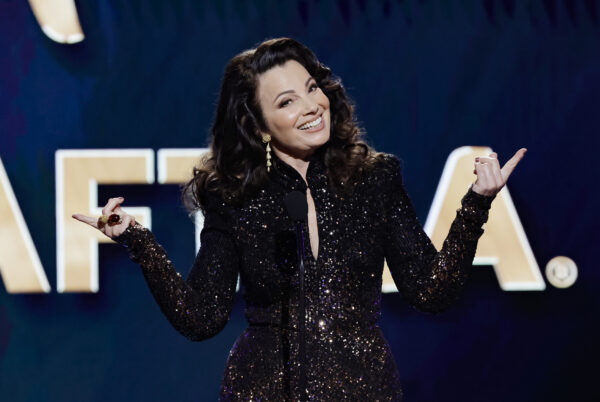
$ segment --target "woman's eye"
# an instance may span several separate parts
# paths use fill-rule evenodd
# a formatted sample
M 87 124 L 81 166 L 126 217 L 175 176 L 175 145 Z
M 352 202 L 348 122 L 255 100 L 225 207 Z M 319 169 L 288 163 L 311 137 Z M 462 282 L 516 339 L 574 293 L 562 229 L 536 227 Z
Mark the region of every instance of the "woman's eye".
M 279 107 L 284 107 L 288 105 L 288 104 L 292 102 L 290 101 L 292 100 L 289 99 L 285 100 L 279 104 Z
M 316 83 L 312 83 L 314 84 L 311 84 L 309 88 L 309 92 L 311 92 L 319 88 L 317 84 Z

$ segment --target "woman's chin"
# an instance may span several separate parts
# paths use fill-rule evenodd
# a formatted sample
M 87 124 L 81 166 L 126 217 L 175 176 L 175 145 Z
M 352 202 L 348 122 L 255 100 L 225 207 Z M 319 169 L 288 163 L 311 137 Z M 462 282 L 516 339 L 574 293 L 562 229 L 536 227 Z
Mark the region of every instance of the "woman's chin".
M 290 156 L 296 159 L 308 159 L 313 153 L 324 145 L 330 140 L 330 136 L 328 131 L 323 131 L 323 133 L 313 133 L 302 138 L 294 145 L 283 146 L 281 143 L 273 145 L 276 152 Z
M 326 144 L 328 143 L 329 137 L 327 137 L 327 138 L 321 141 L 317 141 L 311 144 L 305 148 L 305 151 L 310 153 L 311 154 L 313 153 Z
M 306 143 L 309 149 L 310 148 L 317 149 L 328 142 L 330 138 L 330 134 L 328 130 L 322 130 L 322 132 L 311 133 L 309 137 L 306 138 Z

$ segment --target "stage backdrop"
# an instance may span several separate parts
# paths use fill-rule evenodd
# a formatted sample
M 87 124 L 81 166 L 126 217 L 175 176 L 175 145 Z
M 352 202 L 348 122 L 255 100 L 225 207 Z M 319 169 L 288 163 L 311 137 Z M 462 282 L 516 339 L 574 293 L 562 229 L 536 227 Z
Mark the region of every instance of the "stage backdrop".
M 438 315 L 420 313 L 407 306 L 399 293 L 385 293 L 381 326 L 392 347 L 402 379 L 406 401 L 597 401 L 600 396 L 597 380 L 600 276 L 595 256 L 598 248 L 598 137 L 600 133 L 600 5 L 595 0 L 361 1 L 75 1 L 80 33 L 62 37 L 52 26 L 41 27 L 29 3 L 19 0 L 0 0 L 0 175 L 4 208 L 0 217 L 0 395 L 1 401 L 215 401 L 228 350 L 246 324 L 240 294 L 228 325 L 218 336 L 201 343 L 189 342 L 170 327 L 151 297 L 140 271 L 120 246 L 102 243 L 87 277 L 64 269 L 66 255 L 89 245 L 68 240 L 71 228 L 62 224 L 61 206 L 80 193 L 84 205 L 102 205 L 109 196 L 123 195 L 131 206 L 145 206 L 135 212 L 148 222 L 181 273 L 186 275 L 195 255 L 195 225 L 179 202 L 179 187 L 164 178 L 158 149 L 204 148 L 225 63 L 235 54 L 269 37 L 290 36 L 306 44 L 339 76 L 356 104 L 359 119 L 375 149 L 397 154 L 403 160 L 405 184 L 423 224 L 427 218 L 448 156 L 460 146 L 489 146 L 505 161 L 522 145 L 530 150 L 509 181 L 510 199 L 532 252 L 530 257 L 539 267 L 541 285 L 538 290 L 505 290 L 492 266 L 477 265 L 460 300 L 449 311 Z M 118 181 L 86 179 L 73 188 L 79 170 L 67 163 L 74 150 L 114 149 L 116 156 L 136 158 Z M 550 270 L 564 289 L 549 283 L 545 265 L 556 256 L 567 256 L 577 265 L 557 265 Z M 30 292 L 10 290 L 9 281 L 27 270 Z

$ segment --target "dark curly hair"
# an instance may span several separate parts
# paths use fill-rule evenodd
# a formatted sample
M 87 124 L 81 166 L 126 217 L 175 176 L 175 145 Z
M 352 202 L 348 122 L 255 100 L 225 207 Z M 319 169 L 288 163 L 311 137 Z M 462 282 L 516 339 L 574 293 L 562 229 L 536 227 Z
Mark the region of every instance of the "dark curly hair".
M 257 98 L 258 75 L 293 59 L 303 65 L 329 99 L 332 125 L 330 139 L 322 147 L 331 187 L 343 192 L 349 192 L 364 170 L 374 165 L 378 154 L 361 139 L 363 133 L 355 120 L 353 104 L 347 96 L 339 78 L 332 76 L 331 70 L 320 62 L 311 50 L 295 40 L 288 38 L 278 38 L 264 41 L 256 47 L 236 55 L 226 66 L 211 134 L 210 150 L 193 172 L 193 178 L 184 186 L 183 197 L 191 196 L 193 207 L 202 209 L 205 205 L 207 192 L 216 192 L 227 202 L 233 204 L 239 203 L 266 186 L 268 179 L 265 161 L 266 155 L 260 132 L 265 131 L 267 126 Z

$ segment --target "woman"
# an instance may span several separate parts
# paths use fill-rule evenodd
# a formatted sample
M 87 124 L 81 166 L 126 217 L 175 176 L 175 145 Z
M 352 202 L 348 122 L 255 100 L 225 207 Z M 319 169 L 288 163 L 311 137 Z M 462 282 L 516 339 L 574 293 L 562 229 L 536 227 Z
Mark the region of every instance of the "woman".
M 129 249 L 133 260 L 139 263 L 154 297 L 171 323 L 188 338 L 198 341 L 214 336 L 225 326 L 231 311 L 238 273 L 243 287 L 249 326 L 235 342 L 227 362 L 220 393 L 221 400 L 401 400 L 400 378 L 390 349 L 376 323 L 380 314 L 382 271 L 385 257 L 399 291 L 410 304 L 424 311 L 441 311 L 454 300 L 468 274 L 491 202 L 525 152 L 521 149 L 501 170 L 495 154 L 475 160 L 477 180 L 467 192 L 441 251 L 437 252 L 420 225 L 402 182 L 399 160 L 390 154 L 377 153 L 360 140 L 361 132 L 354 120 L 353 109 L 341 84 L 309 49 L 290 38 L 269 40 L 233 58 L 226 67 L 212 133 L 211 152 L 185 188 L 205 214 L 200 250 L 186 281 L 177 272 L 152 234 L 119 208 L 124 198 L 109 199 L 99 219 L 77 214 L 73 217 L 94 226 Z M 295 225 L 284 207 L 285 196 L 296 189 L 306 194 L 308 228 L 303 227 L 303 237 L 307 238 L 303 276 L 297 266 Z

